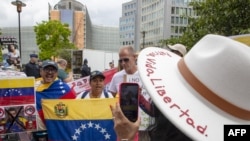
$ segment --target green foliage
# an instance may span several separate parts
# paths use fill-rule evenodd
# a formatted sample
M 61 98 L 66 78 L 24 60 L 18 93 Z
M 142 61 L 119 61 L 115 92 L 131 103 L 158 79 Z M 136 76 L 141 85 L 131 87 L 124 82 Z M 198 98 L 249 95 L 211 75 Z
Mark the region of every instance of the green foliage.
M 189 17 L 189 24 L 184 33 L 182 37 L 165 40 L 164 43 L 181 43 L 185 45 L 190 49 L 193 45 L 205 35 L 208 34 L 217 34 L 227 36 L 237 35 L 249 33 L 250 29 L 250 12 L 248 12 L 250 9 L 250 0 L 240 0 L 242 1 L 234 0 L 206 0 L 202 2 L 195 1 L 190 4 L 198 15 L 194 18 Z
M 67 24 L 63 24 L 59 21 L 53 20 L 51 21 L 44 21 L 36 26 L 34 26 L 34 30 L 36 34 L 36 41 L 38 45 L 40 51 L 39 54 L 39 58 L 43 60 L 50 59 L 52 58 L 50 57 L 57 57 L 61 51 L 61 50 L 70 49 L 74 49 L 75 47 L 73 43 L 71 43 L 69 39 L 71 32 L 69 29 Z
M 67 62 L 67 68 L 71 69 L 69 68 L 71 68 L 72 56 L 71 57 L 73 50 L 67 49 L 65 50 L 63 50 L 59 51 L 59 57 L 57 58 L 62 58 L 66 60 Z

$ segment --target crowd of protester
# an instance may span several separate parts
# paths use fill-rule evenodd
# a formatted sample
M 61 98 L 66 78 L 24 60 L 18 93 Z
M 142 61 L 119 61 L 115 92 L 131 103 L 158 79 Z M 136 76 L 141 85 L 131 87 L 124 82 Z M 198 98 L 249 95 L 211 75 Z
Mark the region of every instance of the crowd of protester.
M 56 61 L 49 60 L 39 61 L 37 54 L 30 54 L 30 60 L 24 67 L 23 71 L 27 76 L 35 78 L 36 106 L 38 113 L 38 130 L 41 131 L 46 132 L 46 126 L 44 122 L 44 114 L 42 110 L 41 101 L 43 99 L 82 99 L 111 98 L 120 97 L 119 94 L 120 84 L 127 80 L 123 77 L 127 75 L 137 77 L 141 77 L 138 70 L 138 55 L 132 46 L 124 46 L 119 49 L 119 57 L 117 71 L 113 76 L 106 90 L 105 85 L 105 76 L 101 71 L 97 70 L 91 71 L 91 69 L 88 65 L 88 61 L 85 57 L 81 71 L 81 77 L 89 77 L 90 90 L 84 91 L 77 95 L 66 83 L 74 81 L 72 72 L 66 72 L 68 62 L 64 59 L 59 59 Z M 146 113 L 152 117 L 153 121 L 146 130 L 140 130 L 139 127 L 142 121 L 138 118 L 137 122 L 132 122 L 127 119 L 122 112 L 119 103 L 110 106 L 114 121 L 114 129 L 119 140 L 128 141 L 164 141 L 168 140 L 175 141 L 187 141 L 197 139 L 185 129 L 181 129 L 179 123 L 173 122 L 174 120 L 179 121 L 165 114 L 167 113 L 160 107 L 156 98 L 152 98 L 147 99 L 139 92 L 139 107 Z M 200 70 L 200 68 L 194 67 L 190 59 L 191 57 L 196 63 L 200 62 L 195 60 L 195 59 L 206 60 L 200 56 L 199 53 L 207 54 L 212 51 L 216 51 L 219 53 L 212 55 L 218 59 L 215 62 L 212 58 L 208 58 L 214 62 L 205 61 L 208 65 L 215 66 L 222 65 L 221 60 L 229 59 L 224 55 L 230 55 L 240 53 L 247 54 L 239 57 L 243 61 L 248 59 L 249 52 L 244 45 L 222 36 L 216 35 L 207 35 L 196 44 L 191 51 L 187 53 L 186 46 L 181 44 L 169 45 L 167 49 L 163 49 L 159 50 L 163 52 L 166 50 L 168 56 L 172 56 L 173 58 L 170 62 L 177 66 L 175 71 L 179 70 L 176 74 L 174 79 L 181 79 L 179 73 L 184 76 L 184 80 L 190 78 L 185 78 L 186 72 L 182 72 L 182 68 L 188 71 L 194 71 L 183 68 L 187 66 L 196 70 Z M 204 97 L 208 101 L 229 114 L 230 115 L 223 115 L 221 119 L 225 119 L 232 123 L 237 122 L 230 119 L 231 114 L 232 115 L 237 118 L 244 119 L 245 117 L 239 117 L 221 106 L 215 105 L 214 101 L 205 96 Z M 15 65 L 19 63 L 18 56 L 12 49 L 11 45 L 9 48 L 12 56 L 8 61 Z M 17 125 L 10 130 L 18 131 L 22 130 L 21 117 L 13 123 Z M 241 86 L 237 86 L 241 83 L 233 83 L 236 90 L 241 89 L 239 92 L 247 90 L 248 88 Z M 234 71 L 230 71 L 223 69 L 216 69 L 222 73 L 229 72 L 232 76 Z M 241 78 L 245 78 L 247 74 L 243 72 L 237 74 Z M 236 66 L 240 64 L 240 62 L 232 59 L 231 61 Z M 109 63 L 110 69 L 114 69 L 114 61 Z M 214 71 L 208 68 L 203 68 L 204 71 L 209 70 L 210 76 Z M 209 78 L 211 82 L 216 79 L 214 75 Z M 221 84 L 221 89 L 226 89 L 227 85 Z M 227 99 L 227 96 L 223 96 L 224 90 L 220 90 L 223 98 Z M 233 69 L 230 64 L 224 63 L 228 68 Z M 212 41 L 218 41 L 218 48 L 215 48 L 216 43 Z M 229 80 L 222 75 L 221 80 Z M 15 115 L 15 109 L 10 109 L 9 112 L 13 112 Z M 241 104 L 236 101 L 237 106 L 241 107 Z M 203 106 L 209 107 L 206 101 Z M 198 77 L 202 77 L 203 73 L 200 73 Z M 227 50 L 222 54 L 221 50 Z M 203 84 L 210 83 L 205 81 L 204 80 Z M 227 81 L 222 82 L 228 82 L 228 86 L 232 84 Z M 142 82 L 139 84 L 142 90 Z M 235 108 L 234 104 L 230 107 Z M 10 116 L 9 121 L 13 120 Z M 210 47 L 210 51 L 206 49 Z M 200 72 L 192 72 L 196 74 Z M 198 93 L 202 93 L 198 89 Z M 144 50 L 151 50 L 149 48 Z M 235 48 L 236 45 L 239 48 Z M 237 71 L 241 71 L 238 68 Z M 211 86 L 215 86 L 212 83 Z M 242 102 L 246 102 L 243 99 Z M 199 81 L 195 82 L 200 83 Z

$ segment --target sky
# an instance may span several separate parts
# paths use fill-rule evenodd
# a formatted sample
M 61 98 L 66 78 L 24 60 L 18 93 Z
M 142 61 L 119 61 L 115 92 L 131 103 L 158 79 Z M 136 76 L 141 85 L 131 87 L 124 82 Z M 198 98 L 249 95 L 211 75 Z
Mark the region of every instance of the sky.
M 122 9 L 122 5 L 121 4 L 132 0 L 76 0 L 87 6 L 88 11 L 93 24 L 108 26 L 119 26 L 119 19 L 121 16 Z M 61 0 L 21 0 L 22 2 L 26 4 L 26 6 L 22 7 L 22 11 L 20 14 L 20 22 L 21 26 L 33 26 L 43 21 L 47 21 L 48 19 L 48 3 L 53 6 Z M 16 10 L 16 6 L 12 5 L 11 2 L 16 0 L 1 0 L 0 7 L 0 28 L 3 27 L 17 27 L 18 25 L 18 14 Z

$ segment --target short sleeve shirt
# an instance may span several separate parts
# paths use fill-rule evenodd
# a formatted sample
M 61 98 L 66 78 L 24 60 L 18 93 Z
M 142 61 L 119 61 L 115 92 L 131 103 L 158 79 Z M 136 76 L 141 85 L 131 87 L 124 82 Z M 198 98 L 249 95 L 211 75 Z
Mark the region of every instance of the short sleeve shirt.
M 58 78 L 62 80 L 62 81 L 68 77 L 68 75 L 64 70 L 60 69 L 58 69 Z
M 114 75 L 112 78 L 111 82 L 110 82 L 108 90 L 111 92 L 116 93 L 120 92 L 119 91 L 119 88 L 121 83 L 124 82 L 124 76 L 128 74 L 124 71 L 126 70 L 122 70 L 120 71 L 115 74 Z M 134 74 L 131 75 L 136 76 L 140 77 L 139 76 L 139 74 L 137 70 Z M 141 87 L 141 86 L 139 83 L 140 87 Z

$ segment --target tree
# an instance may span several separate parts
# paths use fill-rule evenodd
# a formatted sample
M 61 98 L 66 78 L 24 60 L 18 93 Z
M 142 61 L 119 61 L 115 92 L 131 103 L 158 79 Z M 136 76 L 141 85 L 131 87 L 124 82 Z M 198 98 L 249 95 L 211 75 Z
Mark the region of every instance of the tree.
M 72 68 L 71 69 L 72 61 L 72 54 L 73 50 L 69 49 L 64 49 L 66 50 L 61 50 L 59 53 L 58 58 L 62 58 L 66 60 L 67 62 L 67 69 L 71 70 Z
M 185 45 L 190 49 L 193 45 L 205 35 L 208 34 L 217 34 L 221 35 L 228 36 L 243 34 L 250 33 L 250 12 L 248 12 L 250 9 L 250 0 L 240 0 L 242 1 L 234 0 L 205 0 L 203 1 L 195 1 L 189 4 L 194 7 L 193 8 L 197 14 L 197 17 L 189 17 L 189 24 L 182 36 L 176 39 L 172 39 L 164 40 L 164 43 L 181 43 Z
M 75 47 L 73 43 L 71 43 L 69 39 L 71 32 L 68 27 L 68 24 L 63 24 L 59 21 L 53 20 L 49 21 L 44 21 L 33 28 L 36 34 L 36 41 L 40 51 L 39 54 L 39 58 L 43 60 L 50 59 L 52 58 L 50 57 L 58 57 L 61 51 L 63 50 L 70 49 L 74 49 Z

